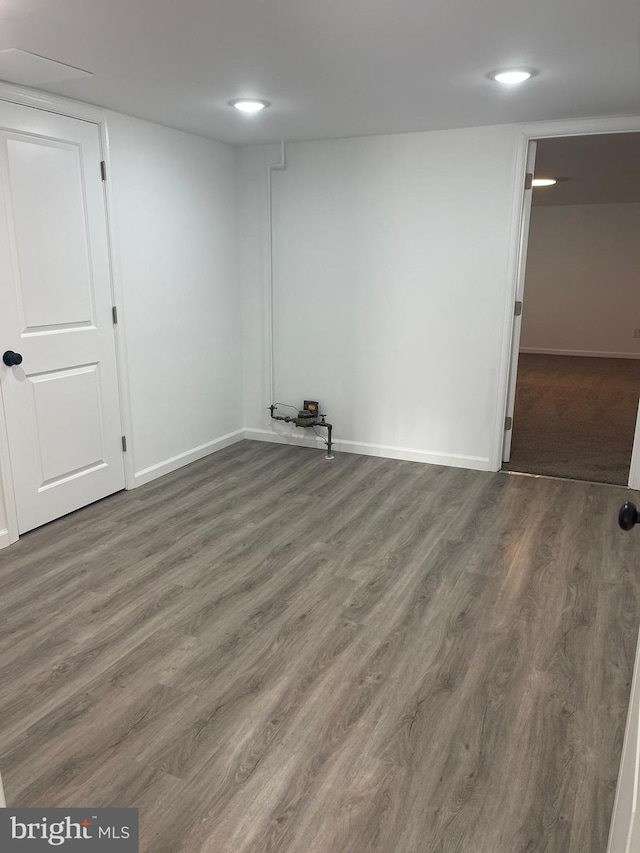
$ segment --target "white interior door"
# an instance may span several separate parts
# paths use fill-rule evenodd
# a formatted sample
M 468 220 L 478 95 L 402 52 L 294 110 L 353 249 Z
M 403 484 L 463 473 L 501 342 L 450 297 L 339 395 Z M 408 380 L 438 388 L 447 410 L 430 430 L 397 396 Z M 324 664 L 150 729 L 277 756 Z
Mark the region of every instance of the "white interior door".
M 623 750 L 617 784 L 614 808 L 610 830 L 607 853 L 638 853 L 640 849 L 640 817 L 638 813 L 640 804 L 640 644 L 636 656 Z
M 0 385 L 6 423 L 19 532 L 26 531 L 125 487 L 105 207 L 100 167 L 100 136 L 96 124 L 0 101 L 0 360 Z M 8 366 L 3 362 L 6 351 L 22 355 L 21 365 Z
M 513 420 L 515 401 L 521 327 L 522 318 L 521 313 L 525 280 L 528 241 L 532 200 L 532 187 L 526 186 L 524 194 L 522 224 L 520 240 L 516 295 L 516 301 L 520 306 L 520 311 L 515 313 L 514 321 L 506 416 L 510 421 L 510 427 L 505 430 L 503 446 L 503 461 L 508 462 L 510 458 L 513 429 Z M 535 172 L 536 142 L 531 140 L 528 147 L 526 169 L 527 175 L 533 176 Z

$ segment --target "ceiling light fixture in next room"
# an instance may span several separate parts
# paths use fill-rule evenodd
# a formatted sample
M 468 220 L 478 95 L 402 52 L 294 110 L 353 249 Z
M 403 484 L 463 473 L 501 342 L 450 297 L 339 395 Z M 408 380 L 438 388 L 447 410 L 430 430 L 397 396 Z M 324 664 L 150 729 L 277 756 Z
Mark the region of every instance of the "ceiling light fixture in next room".
M 535 76 L 539 73 L 536 69 L 514 68 L 502 69 L 491 72 L 488 77 L 496 82 L 508 85 L 515 85 L 520 84 Z
M 260 112 L 271 105 L 268 101 L 259 99 L 243 98 L 237 98 L 239 99 L 234 99 L 228 102 L 230 106 L 244 113 L 251 114 Z

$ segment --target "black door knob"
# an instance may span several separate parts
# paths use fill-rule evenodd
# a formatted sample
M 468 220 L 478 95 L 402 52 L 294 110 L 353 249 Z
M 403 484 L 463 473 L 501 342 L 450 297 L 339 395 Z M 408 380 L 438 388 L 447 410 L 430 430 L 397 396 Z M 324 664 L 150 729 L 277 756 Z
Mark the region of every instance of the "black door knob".
M 634 503 L 630 502 L 625 502 L 622 506 L 619 512 L 619 525 L 623 530 L 628 531 L 632 529 L 634 525 L 640 523 L 640 515 Z
M 23 359 L 21 354 L 8 350 L 3 355 L 3 360 L 4 364 L 10 367 L 19 365 L 22 363 Z

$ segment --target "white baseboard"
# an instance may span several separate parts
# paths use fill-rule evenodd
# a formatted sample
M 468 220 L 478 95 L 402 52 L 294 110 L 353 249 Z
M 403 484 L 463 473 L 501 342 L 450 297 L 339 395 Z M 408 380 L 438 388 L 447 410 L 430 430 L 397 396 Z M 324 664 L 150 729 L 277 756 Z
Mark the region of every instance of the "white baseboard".
M 450 454 L 406 448 L 371 444 L 337 439 L 333 445 L 333 449 L 338 452 L 343 452 L 431 464 L 435 464 L 477 470 L 487 471 L 491 470 L 489 457 L 478 457 L 459 454 Z M 325 444 L 321 438 L 308 439 L 300 435 L 293 433 L 289 436 L 264 429 L 246 429 L 243 434 L 246 439 L 298 446 L 325 448 Z
M 590 357 L 632 359 L 640 359 L 640 353 L 630 353 L 597 351 L 569 350 L 557 349 L 549 349 L 525 347 L 520 347 L 520 352 L 525 353 L 555 355 Z
M 2 529 L 0 532 L 0 549 L 7 547 L 10 543 L 10 538 L 8 529 Z
M 244 430 L 240 429 L 177 455 L 135 473 L 135 486 L 137 487 L 211 454 L 244 439 Z

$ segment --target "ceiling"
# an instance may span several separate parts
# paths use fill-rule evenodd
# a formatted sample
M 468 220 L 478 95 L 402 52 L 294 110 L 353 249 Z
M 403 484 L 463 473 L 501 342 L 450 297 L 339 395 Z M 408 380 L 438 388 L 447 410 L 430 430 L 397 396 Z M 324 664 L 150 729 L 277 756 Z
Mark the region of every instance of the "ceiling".
M 618 134 L 583 136 L 540 140 L 537 144 L 535 173 L 537 178 L 552 177 L 559 181 L 555 186 L 533 189 L 533 204 L 537 206 L 557 205 L 619 203 L 640 203 L 640 133 L 620 133 Z
M 91 77 L 44 84 L 39 88 L 235 144 L 362 135 L 587 116 L 640 113 L 640 4 L 633 0 L 321 0 L 51 0 L 0 0 L 0 49 L 19 48 L 92 73 Z M 506 88 L 487 79 L 489 70 L 518 65 L 537 67 L 541 74 L 519 88 Z M 273 106 L 262 115 L 247 117 L 232 111 L 226 101 L 243 95 L 271 100 Z

